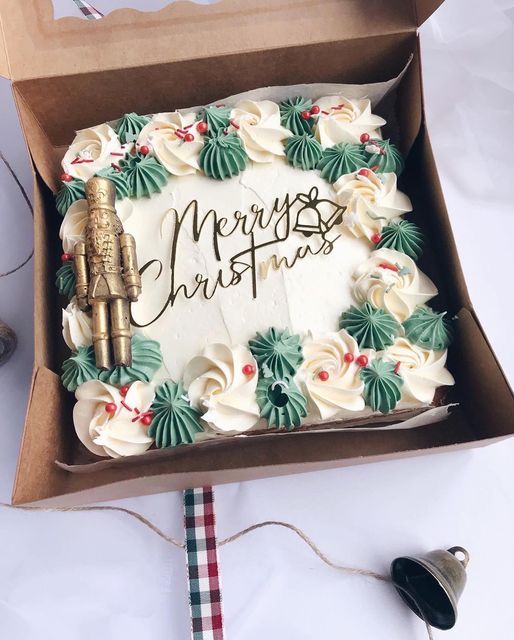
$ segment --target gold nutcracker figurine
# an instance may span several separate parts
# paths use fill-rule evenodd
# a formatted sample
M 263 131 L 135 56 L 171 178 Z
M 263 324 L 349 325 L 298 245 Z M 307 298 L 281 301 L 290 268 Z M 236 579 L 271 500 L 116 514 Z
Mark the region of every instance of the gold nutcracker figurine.
M 74 257 L 76 276 L 76 293 L 78 305 L 83 311 L 92 308 L 93 342 L 95 352 L 96 366 L 100 369 L 108 369 L 112 368 L 111 345 L 115 366 L 130 366 L 132 361 L 129 304 L 136 301 L 141 291 L 141 279 L 138 271 L 135 240 L 132 235 L 124 233 L 122 224 L 116 213 L 115 206 L 115 187 L 110 179 L 99 177 L 93 177 L 86 183 L 86 196 L 88 203 L 88 219 L 85 231 L 85 241 L 80 241 L 75 244 Z

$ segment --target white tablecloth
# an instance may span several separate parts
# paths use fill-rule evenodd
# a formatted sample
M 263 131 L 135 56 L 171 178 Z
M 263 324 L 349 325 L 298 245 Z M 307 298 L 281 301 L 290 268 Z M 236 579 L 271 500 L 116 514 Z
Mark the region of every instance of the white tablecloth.
M 512 471 L 514 439 L 489 448 L 220 487 L 216 491 L 219 536 L 225 536 L 258 520 L 283 519 L 302 527 L 335 560 L 384 572 L 395 555 L 460 544 L 470 550 L 469 584 L 462 600 L 458 625 L 447 637 L 465 640 L 512 638 L 514 619 L 512 603 L 514 478 Z M 511 382 L 514 378 L 512 278 L 514 105 L 514 0 L 448 0 L 422 30 L 425 89 L 429 124 L 449 211 L 467 281 L 476 310 Z M 93 637 L 114 640 L 187 640 L 189 631 L 184 555 L 138 524 L 119 514 L 34 514 L 4 510 L 0 512 L 0 637 L 9 640 L 88 640 Z M 227 639 L 233 640 L 346 638 L 392 640 L 425 638 L 424 626 L 403 606 L 389 587 L 369 580 L 341 575 L 320 563 L 289 531 L 266 528 L 221 550 L 220 557 Z M 0 499 L 9 500 L 28 389 L 32 359 L 32 263 L 12 276 L 0 278 L 0 316 L 16 328 L 21 343 L 11 362 L 0 370 Z M 30 214 L 5 167 L 0 165 L 0 273 L 19 263 L 32 248 Z M 30 191 L 30 175 L 7 81 L 1 83 L 0 147 Z M 145 514 L 177 538 L 182 537 L 181 495 L 166 494 L 121 502 Z M 98 0 L 95 5 L 107 11 L 110 2 Z

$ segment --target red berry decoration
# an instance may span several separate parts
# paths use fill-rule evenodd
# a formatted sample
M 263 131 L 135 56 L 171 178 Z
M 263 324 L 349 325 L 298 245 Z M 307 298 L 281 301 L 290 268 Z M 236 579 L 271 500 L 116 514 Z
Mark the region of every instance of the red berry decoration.
M 146 415 L 142 417 L 141 421 L 143 425 L 148 426 L 151 424 L 152 420 L 152 416 L 148 415 Z
M 145 156 L 149 154 L 150 152 L 150 148 L 146 145 L 142 145 L 139 150 L 141 154 Z
M 348 352 L 349 353 L 345 353 L 344 357 L 344 361 L 347 363 L 352 363 L 354 360 L 355 359 L 353 354 Z
M 197 131 L 201 134 L 205 134 L 208 130 L 208 125 L 206 122 L 200 121 L 197 125 L 196 127 Z
M 358 175 L 364 176 L 365 177 L 369 177 L 370 173 L 371 173 L 369 169 L 367 169 L 363 168 L 358 171 Z
M 64 173 L 60 176 L 60 180 L 63 182 L 70 182 L 74 179 L 73 178 L 70 174 L 66 173 Z
M 310 114 L 313 115 L 318 115 L 320 112 L 320 107 L 317 105 L 313 105 L 310 111 Z
M 125 385 L 121 387 L 119 391 L 121 396 L 124 397 L 126 396 L 129 390 L 129 385 Z
M 66 262 L 70 261 L 74 258 L 73 257 L 71 254 L 67 253 L 63 253 L 61 256 L 61 260 L 63 263 Z
M 371 237 L 371 241 L 375 244 L 378 244 L 380 241 L 382 236 L 378 233 L 374 233 Z
M 302 119 L 307 120 L 309 120 L 311 117 L 311 112 L 307 110 L 305 110 L 301 112 L 301 115 Z
M 114 414 L 116 412 L 117 408 L 116 404 L 111 402 L 110 403 L 106 403 L 105 407 L 105 411 L 110 414 Z
M 367 356 L 362 354 L 362 355 L 359 356 L 356 361 L 359 366 L 363 367 L 367 365 L 368 364 L 368 360 Z
M 398 361 L 395 366 L 394 371 L 395 374 L 398 375 L 399 375 L 400 365 L 401 367 L 401 363 L 402 362 Z
M 190 133 L 187 133 L 184 137 L 184 141 L 186 142 L 190 142 L 194 141 L 194 135 Z
M 250 376 L 254 374 L 256 370 L 254 365 L 250 364 L 245 364 L 242 369 L 243 374 L 247 376 Z
M 360 137 L 360 142 L 364 144 L 370 140 L 370 135 L 366 133 L 363 133 Z
M 319 372 L 318 377 L 320 380 L 324 382 L 328 380 L 329 378 L 329 373 L 326 371 L 323 370 Z

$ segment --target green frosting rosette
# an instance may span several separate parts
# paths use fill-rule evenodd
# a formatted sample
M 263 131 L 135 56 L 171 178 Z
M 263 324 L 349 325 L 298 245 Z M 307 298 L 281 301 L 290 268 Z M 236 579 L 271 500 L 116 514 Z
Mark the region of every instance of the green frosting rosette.
M 56 207 L 61 216 L 64 216 L 71 205 L 78 200 L 85 199 L 85 183 L 81 180 L 73 178 L 71 181 L 63 182 L 55 197 Z
M 113 167 L 108 167 L 94 174 L 97 176 L 107 178 L 113 182 L 116 192 L 116 199 L 119 200 L 129 197 L 130 193 L 129 185 L 128 183 L 126 174 L 122 171 L 118 170 Z
M 383 228 L 380 234 L 380 239 L 376 246 L 377 249 L 384 248 L 392 249 L 398 251 L 407 255 L 414 260 L 418 259 L 422 253 L 423 249 L 424 237 L 419 227 L 415 224 L 406 220 L 401 220 L 397 222 L 392 222 Z
M 271 375 L 278 379 L 294 375 L 303 360 L 302 350 L 300 337 L 296 335 L 291 335 L 287 329 L 282 331 L 275 328 L 270 328 L 265 334 L 257 333 L 255 338 L 249 341 L 249 347 L 262 372 L 267 368 Z
M 68 391 L 73 392 L 81 385 L 90 380 L 98 379 L 100 373 L 95 364 L 95 359 L 94 348 L 91 346 L 81 346 L 72 354 L 69 359 L 65 360 L 62 366 L 62 374 L 61 378 L 64 386 Z
M 230 107 L 207 106 L 200 113 L 201 120 L 206 123 L 208 127 L 207 132 L 212 138 L 216 136 L 229 126 L 231 109 Z
M 120 118 L 115 126 L 115 130 L 122 144 L 125 144 L 135 142 L 143 128 L 150 122 L 150 117 L 146 116 L 141 116 L 133 112 L 125 114 L 122 118 Z
M 395 373 L 395 365 L 381 358 L 373 360 L 368 366 L 362 368 L 360 376 L 364 384 L 364 391 L 363 396 L 366 403 L 374 410 L 386 414 L 395 408 L 401 397 L 401 388 L 403 384 L 403 380 L 399 375 Z
M 330 183 L 334 183 L 343 175 L 353 173 L 364 167 L 367 167 L 367 157 L 360 144 L 342 143 L 338 143 L 332 147 L 326 148 L 318 165 L 322 178 L 326 180 Z
M 295 135 L 301 135 L 305 133 L 310 134 L 315 120 L 311 117 L 305 120 L 302 116 L 302 112 L 306 111 L 310 112 L 312 105 L 312 101 L 299 96 L 298 97 L 287 99 L 280 103 L 279 108 L 280 108 L 281 124 Z
M 406 338 L 413 343 L 427 349 L 438 350 L 442 350 L 447 348 L 451 342 L 452 338 L 452 333 L 450 324 L 446 317 L 446 312 L 439 313 L 428 307 L 417 307 L 413 313 L 403 324 Z
M 368 159 L 367 164 L 375 173 L 395 173 L 399 176 L 403 172 L 405 163 L 402 155 L 398 148 L 388 140 L 374 139 L 360 145 L 365 152 Z M 381 151 L 369 152 L 374 147 L 378 147 Z
M 312 135 L 306 133 L 299 135 L 294 135 L 287 139 L 284 148 L 288 163 L 294 167 L 304 170 L 310 170 L 315 169 L 322 156 L 323 152 L 321 145 Z
M 181 383 L 176 383 L 169 380 L 165 382 L 156 389 L 155 398 L 151 406 L 154 415 L 148 432 L 149 436 L 155 439 L 156 446 L 160 448 L 172 447 L 183 444 L 190 444 L 194 442 L 196 434 L 204 431 L 199 422 L 200 414 L 191 406 Z
M 246 168 L 248 157 L 241 141 L 235 133 L 225 135 L 221 133 L 218 135 L 205 139 L 205 143 L 199 155 L 199 164 L 206 176 L 219 180 L 223 180 L 237 175 Z
M 139 334 L 135 334 L 131 339 L 132 355 L 132 365 L 129 367 L 118 366 L 108 371 L 101 371 L 99 378 L 101 381 L 115 386 L 123 386 L 137 380 L 149 383 L 162 364 L 162 357 L 159 342 L 145 338 Z
M 400 325 L 393 316 L 384 310 L 373 307 L 369 302 L 366 302 L 359 307 L 351 306 L 349 310 L 343 313 L 340 320 L 340 329 L 344 329 L 355 338 L 360 348 L 370 348 L 379 351 L 392 344 L 400 332 Z
M 157 159 L 150 155 L 144 155 L 138 152 L 134 155 L 130 154 L 124 159 L 120 161 L 120 165 L 125 176 L 129 187 L 129 196 L 135 198 L 150 197 L 152 193 L 161 192 L 162 188 L 167 184 L 169 174 L 165 167 L 160 164 Z
M 75 295 L 76 281 L 76 277 L 72 261 L 67 261 L 57 270 L 55 284 L 60 294 L 65 296 L 70 299 Z
M 301 425 L 302 418 L 307 417 L 307 400 L 300 391 L 291 378 L 287 376 L 282 379 L 277 379 L 272 376 L 268 377 L 264 376 L 259 379 L 256 389 L 256 399 L 260 409 L 260 414 L 267 422 L 269 428 L 277 427 L 278 429 L 285 428 L 289 431 Z

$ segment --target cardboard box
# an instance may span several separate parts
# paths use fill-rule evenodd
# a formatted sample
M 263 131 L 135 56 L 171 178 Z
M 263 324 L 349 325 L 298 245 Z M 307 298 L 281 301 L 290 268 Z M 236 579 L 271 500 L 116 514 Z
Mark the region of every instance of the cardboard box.
M 177 2 L 154 14 L 121 9 L 96 22 L 70 18 L 53 21 L 51 0 L 3 0 L 0 8 L 4 45 L 0 50 L 0 72 L 13 80 L 13 88 L 35 173 L 35 367 L 12 502 L 69 505 L 346 465 L 490 443 L 514 434 L 514 403 L 511 391 L 477 319 L 466 288 L 451 231 L 425 125 L 417 28 L 437 7 L 442 0 L 307 0 L 301 3 L 294 0 L 227 0 L 208 6 Z M 394 109 L 401 148 L 409 153 L 402 187 L 412 198 L 417 222 L 424 226 L 434 259 L 422 266 L 441 288 L 441 305 L 458 316 L 456 338 L 450 350 L 449 365 L 457 380 L 456 392 L 460 403 L 442 427 L 426 426 L 411 430 L 310 432 L 228 439 L 205 445 L 181 447 L 132 463 L 129 458 L 96 472 L 69 473 L 55 465 L 55 460 L 73 461 L 78 444 L 70 416 L 74 398 L 61 385 L 59 373 L 64 354 L 60 337 L 60 303 L 53 283 L 59 257 L 58 220 L 50 190 L 55 188 L 59 162 L 76 129 L 114 119 L 128 111 L 151 113 L 203 103 L 260 86 L 318 82 L 370 83 L 397 76 L 412 53 L 414 58 L 395 93 Z

